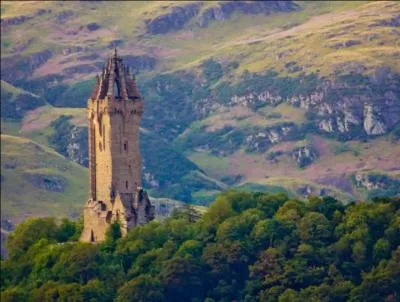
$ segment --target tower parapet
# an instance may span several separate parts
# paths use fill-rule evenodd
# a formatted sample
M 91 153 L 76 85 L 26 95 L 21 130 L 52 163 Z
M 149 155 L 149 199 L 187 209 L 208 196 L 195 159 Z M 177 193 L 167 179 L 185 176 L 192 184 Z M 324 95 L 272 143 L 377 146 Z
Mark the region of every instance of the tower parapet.
M 154 218 L 154 207 L 141 187 L 141 158 L 138 145 L 140 121 L 143 113 L 143 102 L 136 85 L 136 81 L 115 50 L 115 54 L 107 62 L 101 74 L 96 76 L 96 82 L 93 88 L 91 96 L 88 101 L 87 111 L 89 138 L 89 199 L 84 209 L 84 228 L 81 239 L 83 241 L 95 242 L 104 240 L 106 231 L 110 224 L 116 221 L 120 222 L 122 234 L 126 233 L 129 229 L 148 222 Z

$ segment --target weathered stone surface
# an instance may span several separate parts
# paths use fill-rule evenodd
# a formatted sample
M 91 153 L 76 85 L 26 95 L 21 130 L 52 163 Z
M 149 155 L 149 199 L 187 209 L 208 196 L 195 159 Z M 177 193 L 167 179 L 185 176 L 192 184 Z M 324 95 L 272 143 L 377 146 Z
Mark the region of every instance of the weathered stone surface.
M 195 23 L 201 27 L 207 27 L 210 21 L 218 21 L 228 19 L 234 12 L 238 12 L 246 14 L 270 14 L 276 12 L 286 12 L 295 10 L 299 7 L 291 1 L 221 1 L 215 6 L 208 8 L 203 11 L 200 9 L 203 3 L 192 3 L 180 6 L 174 7 L 171 12 L 163 14 L 153 19 L 146 20 L 147 31 L 152 34 L 163 34 L 181 29 L 195 18 L 196 18 Z
M 398 188 L 400 193 L 400 181 L 399 179 L 395 179 L 385 175 L 375 174 L 370 174 L 362 172 L 359 172 L 354 175 L 355 185 L 358 187 L 364 188 L 368 190 L 368 191 L 376 189 L 387 189 L 393 186 L 395 186 Z
M 317 152 L 316 151 L 312 146 L 309 145 L 296 148 L 292 151 L 292 156 L 296 161 L 298 167 L 303 168 L 309 165 L 314 162 L 314 161 L 318 156 Z
M 364 107 L 364 122 L 363 124 L 365 132 L 369 135 L 378 135 L 386 133 L 387 131 L 386 127 L 379 114 L 375 108 L 370 104 L 366 104 Z
M 272 145 L 277 144 L 283 141 L 287 141 L 294 140 L 302 138 L 304 134 L 300 128 L 296 124 L 292 123 L 283 123 L 278 125 L 265 128 L 254 132 L 246 137 L 245 142 L 248 150 L 252 152 L 264 152 L 269 149 Z
M 181 6 L 174 7 L 170 13 L 165 14 L 161 15 L 156 18 L 152 20 L 146 20 L 147 31 L 152 34 L 164 34 L 168 32 L 178 30 L 182 28 L 186 24 L 195 16 L 198 14 L 201 4 L 199 3 L 193 3 Z
M 141 171 L 141 158 L 138 147 L 139 125 L 143 111 L 143 102 L 140 96 L 134 79 L 115 52 L 115 56 L 109 59 L 106 67 L 96 81 L 91 97 L 88 101 L 89 139 L 89 200 L 84 209 L 84 229 L 81 237 L 81 241 L 96 242 L 105 240 L 105 234 L 110 224 L 114 222 L 119 222 L 121 226 L 121 231 L 123 235 L 130 229 L 138 225 L 146 223 L 154 218 L 154 209 L 146 193 L 142 188 Z
M 67 152 L 66 156 L 73 161 L 78 163 L 88 168 L 89 163 L 88 152 L 88 141 L 87 128 L 81 127 L 74 127 L 71 132 L 70 137 L 68 141 Z

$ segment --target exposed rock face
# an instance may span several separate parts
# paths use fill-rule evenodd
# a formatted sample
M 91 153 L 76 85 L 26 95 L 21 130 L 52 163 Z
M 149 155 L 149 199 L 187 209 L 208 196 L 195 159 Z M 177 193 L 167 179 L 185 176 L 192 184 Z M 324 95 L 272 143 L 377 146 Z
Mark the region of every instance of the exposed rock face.
M 311 186 L 307 185 L 302 185 L 298 187 L 297 190 L 296 190 L 299 195 L 306 197 L 314 193 L 314 189 Z
M 234 96 L 230 98 L 230 102 L 227 104 L 231 106 L 238 105 L 239 105 L 251 107 L 258 106 L 268 105 L 275 106 L 283 102 L 285 100 L 280 96 L 275 94 L 270 91 L 266 90 L 263 91 L 259 93 L 251 93 L 251 92 L 247 94 L 242 96 L 234 95 Z
M 388 189 L 393 187 L 397 187 L 398 193 L 400 193 L 400 181 L 399 179 L 395 179 L 385 175 L 377 174 L 371 174 L 360 172 L 355 174 L 354 178 L 355 184 L 358 187 L 364 188 L 370 191 L 371 190 L 384 189 L 382 190 Z
M 184 27 L 192 18 L 198 14 L 201 4 L 197 3 L 193 3 L 182 6 L 174 7 L 171 12 L 160 16 L 152 20 L 146 20 L 147 31 L 152 34 L 163 34 L 172 31 L 178 30 Z
M 365 132 L 369 135 L 378 135 L 383 134 L 387 132 L 386 126 L 382 119 L 379 115 L 379 111 L 370 104 L 366 104 L 364 108 L 364 122 L 363 124 Z
M 68 141 L 66 156 L 71 160 L 80 164 L 88 168 L 88 161 L 89 163 L 88 154 L 88 144 L 87 127 L 74 127 L 70 133 L 70 138 Z
M 259 130 L 252 134 L 247 136 L 245 140 L 246 145 L 248 150 L 254 152 L 265 152 L 270 147 L 275 144 L 285 141 L 294 140 L 302 138 L 303 136 L 302 130 L 294 123 L 284 123 L 272 127 L 268 127 L 263 130 Z
M 318 156 L 317 152 L 316 151 L 313 147 L 308 145 L 309 146 L 305 146 L 299 147 L 297 148 L 292 151 L 292 155 L 293 159 L 295 159 L 298 166 L 298 167 L 303 168 L 309 165 L 314 162 L 314 161 Z
M 161 15 L 154 19 L 146 21 L 147 31 L 152 34 L 163 34 L 181 29 L 194 18 L 198 16 L 197 24 L 201 27 L 207 27 L 210 21 L 219 20 L 224 20 L 230 17 L 235 12 L 239 12 L 247 14 L 258 14 L 262 13 L 266 14 L 270 14 L 274 12 L 284 12 L 293 11 L 299 7 L 291 1 L 224 1 L 217 3 L 218 4 L 205 10 L 199 15 L 202 3 L 193 3 L 173 8 L 171 12 Z

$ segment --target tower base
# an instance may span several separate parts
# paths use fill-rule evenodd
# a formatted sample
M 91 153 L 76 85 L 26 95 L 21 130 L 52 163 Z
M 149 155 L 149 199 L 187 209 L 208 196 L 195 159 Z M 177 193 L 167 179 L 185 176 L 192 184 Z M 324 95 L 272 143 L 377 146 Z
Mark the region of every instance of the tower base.
M 139 188 L 136 191 L 134 197 L 132 193 L 125 193 L 117 194 L 114 200 L 112 200 L 110 205 L 108 205 L 102 201 L 94 200 L 89 200 L 85 206 L 84 211 L 84 227 L 81 235 L 80 240 L 84 242 L 100 242 L 105 240 L 106 233 L 112 223 L 116 222 L 120 223 L 122 236 L 126 235 L 127 231 L 139 225 L 145 224 L 154 219 L 155 213 L 155 208 L 151 203 L 146 192 Z

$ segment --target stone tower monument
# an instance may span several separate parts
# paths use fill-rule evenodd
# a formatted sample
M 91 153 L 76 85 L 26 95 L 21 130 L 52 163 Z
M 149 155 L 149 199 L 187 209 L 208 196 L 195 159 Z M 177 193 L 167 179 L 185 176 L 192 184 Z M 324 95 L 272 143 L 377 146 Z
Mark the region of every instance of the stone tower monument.
M 141 158 L 138 145 L 140 120 L 143 113 L 143 101 L 139 94 L 134 77 L 130 75 L 129 69 L 123 65 L 122 59 L 117 56 L 116 49 L 114 56 L 108 60 L 101 75 L 96 77 L 96 83 L 88 103 L 87 111 L 89 126 L 89 199 L 84 209 L 84 228 L 80 240 L 88 242 L 97 242 L 105 239 L 105 234 L 110 224 L 116 221 L 120 222 L 122 235 L 125 235 L 128 230 L 138 225 L 145 224 L 154 218 L 154 209 L 146 193 L 141 186 Z

